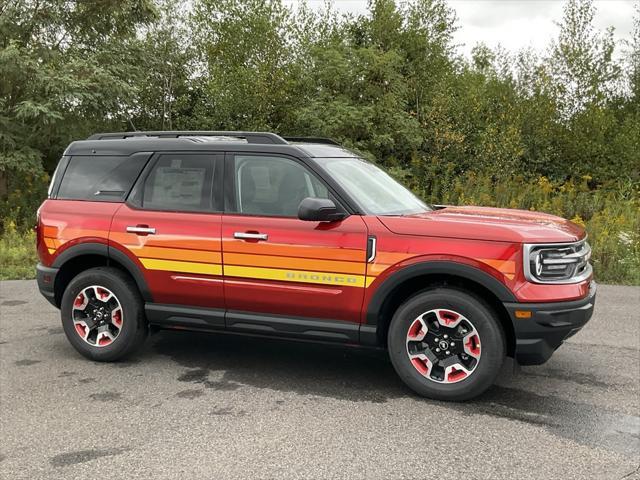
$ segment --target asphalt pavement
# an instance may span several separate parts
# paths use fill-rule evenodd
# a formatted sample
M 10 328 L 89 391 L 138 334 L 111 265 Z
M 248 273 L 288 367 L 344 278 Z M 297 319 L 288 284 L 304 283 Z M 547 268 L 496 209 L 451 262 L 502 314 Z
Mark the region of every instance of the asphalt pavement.
M 84 360 L 66 341 L 57 311 L 40 296 L 34 281 L 0 281 L 0 479 L 230 479 L 234 478 L 479 479 L 640 479 L 640 287 L 600 286 L 595 314 L 585 329 L 566 342 L 546 365 L 515 370 L 511 362 L 504 364 L 498 383 L 479 399 L 459 405 L 418 398 L 400 382 L 383 352 L 350 348 L 186 332 L 160 332 L 150 337 L 143 350 L 126 362 L 105 365 Z

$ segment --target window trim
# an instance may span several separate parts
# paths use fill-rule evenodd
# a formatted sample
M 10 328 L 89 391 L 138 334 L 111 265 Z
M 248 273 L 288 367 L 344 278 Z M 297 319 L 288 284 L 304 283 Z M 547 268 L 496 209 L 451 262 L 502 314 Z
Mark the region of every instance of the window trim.
M 52 199 L 57 199 L 58 192 L 70 160 L 71 156 L 67 155 L 63 155 L 59 161 L 54 172 L 50 181 L 50 185 L 47 193 L 47 198 Z
M 223 213 L 222 207 L 223 201 L 224 153 L 217 151 L 157 151 L 153 155 L 137 179 L 125 203 L 134 210 L 173 213 L 198 214 L 219 214 Z M 211 184 L 210 198 L 212 203 L 212 210 L 207 210 L 161 209 L 144 207 L 143 203 L 144 189 L 146 182 L 157 164 L 164 155 L 174 155 L 207 157 L 211 158 L 213 165 L 213 178 Z
M 226 152 L 224 162 L 224 213 L 229 215 L 258 218 L 269 218 L 298 219 L 297 215 L 291 216 L 247 213 L 239 212 L 236 202 L 235 156 L 242 156 L 275 157 L 292 161 L 299 165 L 325 187 L 330 194 L 334 197 L 336 206 L 339 210 L 346 214 L 345 220 L 351 214 L 350 210 L 344 206 L 344 202 L 336 192 L 334 188 L 329 184 L 325 180 L 317 171 L 301 159 L 293 156 L 268 152 L 256 152 L 235 151 L 231 152 Z

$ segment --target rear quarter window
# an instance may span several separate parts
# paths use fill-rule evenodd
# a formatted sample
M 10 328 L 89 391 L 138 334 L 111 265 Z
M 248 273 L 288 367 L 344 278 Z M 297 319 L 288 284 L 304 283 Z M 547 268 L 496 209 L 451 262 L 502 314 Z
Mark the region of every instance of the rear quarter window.
M 70 158 L 59 188 L 56 199 L 101 201 L 110 202 L 123 202 L 138 176 L 149 158 L 150 154 L 137 154 L 129 156 L 74 156 Z

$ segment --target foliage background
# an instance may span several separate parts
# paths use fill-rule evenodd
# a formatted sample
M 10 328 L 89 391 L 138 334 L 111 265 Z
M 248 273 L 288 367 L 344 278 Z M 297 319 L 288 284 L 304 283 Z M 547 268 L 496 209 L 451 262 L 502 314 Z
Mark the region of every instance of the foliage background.
M 97 131 L 148 129 L 271 130 L 282 134 L 329 136 L 382 165 L 431 203 L 492 205 L 547 211 L 586 225 L 593 245 L 596 276 L 601 281 L 640 284 L 640 3 L 632 42 L 616 45 L 612 31 L 598 31 L 593 28 L 594 5 L 591 0 L 566 0 L 560 33 L 541 55 L 528 50 L 514 54 L 477 45 L 469 59 L 459 56 L 451 37 L 457 27 L 454 13 L 443 0 L 372 0 L 365 16 L 338 16 L 329 4 L 319 13 L 304 6 L 294 11 L 277 0 L 82 0 L 2 0 L 0 12 L 0 278 L 30 276 L 34 257 L 30 230 L 53 169 L 67 144 Z

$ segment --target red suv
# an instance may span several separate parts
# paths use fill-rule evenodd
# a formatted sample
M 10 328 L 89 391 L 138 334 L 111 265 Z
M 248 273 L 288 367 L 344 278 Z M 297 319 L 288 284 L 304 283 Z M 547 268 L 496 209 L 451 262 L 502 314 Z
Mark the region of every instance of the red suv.
M 506 355 L 523 364 L 543 364 L 560 344 L 584 325 L 592 315 L 596 287 L 589 262 L 590 250 L 583 228 L 555 216 L 526 211 L 473 207 L 428 206 L 374 165 L 327 139 L 285 138 L 268 132 L 138 132 L 100 134 L 71 144 L 64 153 L 37 217 L 38 285 L 43 295 L 60 310 L 68 341 L 83 355 L 97 361 L 115 361 L 138 349 L 151 327 L 231 332 L 387 348 L 396 371 L 407 385 L 423 396 L 447 400 L 464 400 L 480 394 L 493 383 Z

